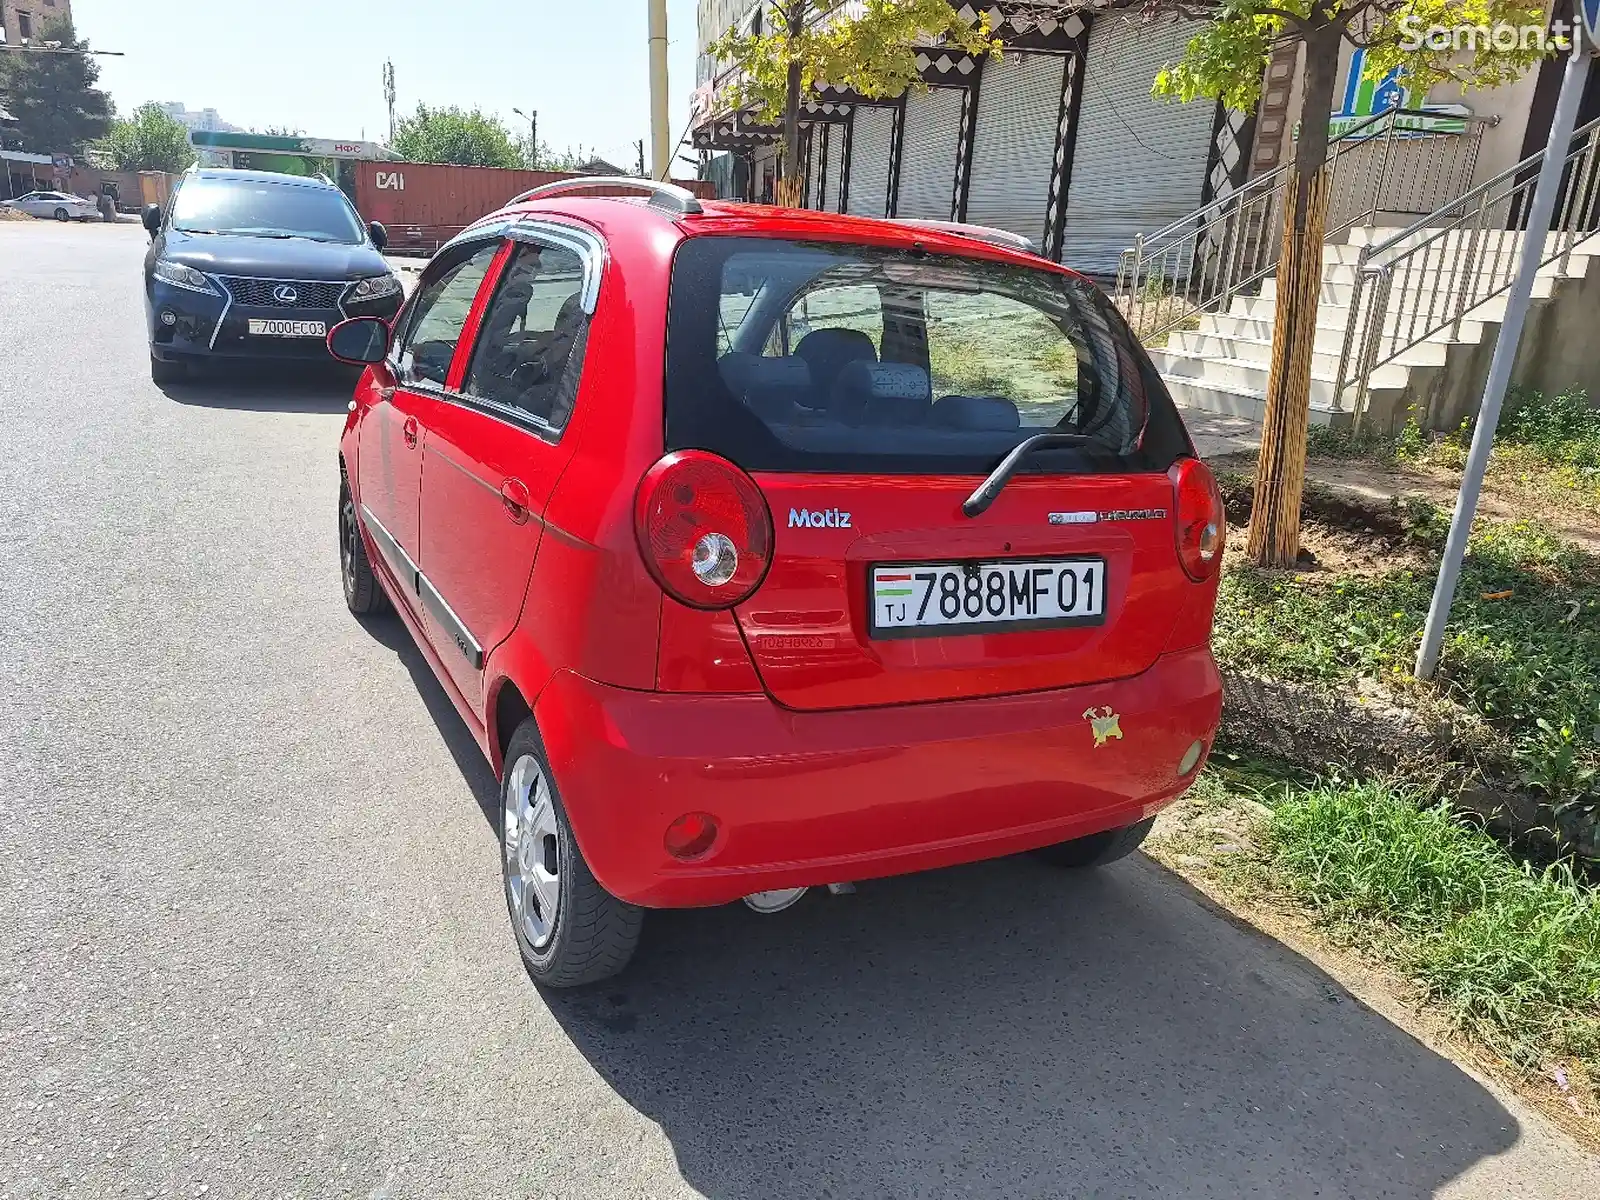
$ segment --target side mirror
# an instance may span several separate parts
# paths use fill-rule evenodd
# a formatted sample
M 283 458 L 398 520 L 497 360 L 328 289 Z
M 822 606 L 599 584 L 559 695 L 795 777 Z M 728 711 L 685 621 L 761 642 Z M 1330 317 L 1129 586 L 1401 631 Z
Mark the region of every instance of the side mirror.
M 374 221 L 368 224 L 369 237 L 379 251 L 385 250 L 389 240 L 386 228 L 382 223 Z
M 162 221 L 162 212 L 160 206 L 155 204 L 147 204 L 142 211 L 142 224 L 153 239 L 159 233 Z
M 329 354 L 338 361 L 352 365 L 371 365 L 383 361 L 388 351 L 390 331 L 388 324 L 380 318 L 367 316 L 349 319 L 336 324 L 326 337 Z

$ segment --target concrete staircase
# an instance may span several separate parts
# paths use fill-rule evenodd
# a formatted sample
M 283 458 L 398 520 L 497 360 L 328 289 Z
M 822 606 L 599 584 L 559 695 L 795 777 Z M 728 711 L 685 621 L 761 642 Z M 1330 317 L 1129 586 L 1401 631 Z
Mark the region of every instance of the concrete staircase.
M 1275 277 L 1268 276 L 1256 295 L 1235 296 L 1223 311 L 1200 313 L 1196 329 L 1170 333 L 1166 347 L 1150 351 L 1175 400 L 1183 407 L 1259 423 L 1263 416 L 1276 308 Z M 1414 416 L 1425 428 L 1451 429 L 1475 409 L 1505 310 L 1504 290 L 1467 310 L 1456 328 L 1447 325 L 1376 368 L 1369 379 L 1363 426 L 1393 432 Z M 1484 296 L 1510 282 L 1524 235 L 1514 232 L 1480 233 L 1476 255 L 1466 253 L 1465 230 L 1453 230 L 1397 267 L 1383 326 L 1402 344 L 1453 315 L 1454 296 Z M 1591 364 L 1551 362 L 1547 342 L 1562 331 L 1587 322 L 1595 331 L 1587 357 L 1600 362 L 1600 332 L 1592 315 L 1600 310 L 1600 234 L 1576 245 L 1563 270 L 1559 259 L 1539 270 L 1516 383 L 1562 389 L 1595 373 Z M 1341 405 L 1334 396 L 1362 249 L 1393 238 L 1397 229 L 1356 227 L 1340 243 L 1326 245 L 1311 383 L 1312 423 L 1340 426 L 1351 422 L 1357 369 L 1349 369 Z M 1458 277 L 1454 267 L 1471 263 L 1477 279 Z M 1363 296 L 1358 331 L 1374 288 L 1369 283 Z M 1410 245 L 1401 241 L 1391 252 L 1404 252 Z

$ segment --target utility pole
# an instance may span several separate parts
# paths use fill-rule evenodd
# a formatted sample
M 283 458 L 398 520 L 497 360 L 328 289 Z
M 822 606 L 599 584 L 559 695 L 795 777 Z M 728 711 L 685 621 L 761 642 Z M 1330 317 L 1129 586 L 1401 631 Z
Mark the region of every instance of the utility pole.
M 635 144 L 637 151 L 637 175 L 640 179 L 645 177 L 645 144 L 643 139 L 638 139 Z
M 1581 0 L 1580 16 L 1589 24 L 1586 36 L 1574 38 L 1527 222 L 1522 248 L 1488 375 L 1459 494 L 1415 666 L 1416 678 L 1429 681 L 1436 672 L 1446 629 L 1500 416 L 1530 303 L 1531 293 L 1562 183 L 1579 105 L 1590 67 L 1590 55 L 1600 53 L 1593 31 L 1600 18 L 1600 1 Z
M 389 141 L 392 145 L 396 132 L 395 106 L 396 98 L 395 75 L 392 60 L 385 60 L 382 74 L 384 95 L 388 111 Z
M 539 147 L 537 132 L 537 125 L 538 113 L 536 109 L 532 110 L 531 114 L 525 113 L 519 108 L 513 107 L 512 112 L 530 122 L 530 161 L 529 165 L 531 169 L 538 169 Z
M 647 0 L 649 7 L 648 14 L 649 58 L 651 98 L 651 139 L 653 178 L 663 181 L 669 177 L 673 150 L 670 135 L 668 88 L 668 48 L 666 0 Z

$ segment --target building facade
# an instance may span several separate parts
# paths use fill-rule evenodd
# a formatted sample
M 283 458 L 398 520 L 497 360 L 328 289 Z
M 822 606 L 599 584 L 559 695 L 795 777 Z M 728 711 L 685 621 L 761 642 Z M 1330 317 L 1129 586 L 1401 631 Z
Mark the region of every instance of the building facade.
M 71 20 L 71 0 L 0 0 L 0 40 L 11 45 L 27 44 L 37 38 L 46 27 L 61 19 Z
M 1159 69 L 1181 58 L 1198 25 L 1176 17 L 1149 20 L 1137 9 L 1107 12 L 1089 3 L 1056 21 L 1027 15 L 1030 7 L 950 1 L 969 20 L 984 12 L 1005 47 L 1003 57 L 978 59 L 932 47 L 918 57 L 924 88 L 896 98 L 874 99 L 823 87 L 805 106 L 801 140 L 808 207 L 882 217 L 953 219 L 999 227 L 1032 238 L 1044 253 L 1095 276 L 1114 277 L 1125 249 L 1289 160 L 1300 113 L 1298 52 L 1292 46 L 1276 54 L 1267 69 L 1261 100 L 1249 113 L 1230 110 L 1215 100 L 1180 104 L 1150 96 Z M 1380 211 L 1402 218 L 1422 216 L 1475 184 L 1507 169 L 1544 144 L 1562 63 L 1556 60 L 1503 88 L 1471 93 L 1446 85 L 1425 96 L 1412 95 L 1395 79 L 1365 82 L 1361 59 L 1346 47 L 1331 131 L 1345 130 L 1388 104 L 1439 111 L 1428 123 L 1434 140 L 1453 138 L 1450 175 L 1411 178 L 1399 159 L 1376 203 Z M 701 0 L 694 145 L 702 151 L 734 153 L 741 169 L 720 169 L 719 177 L 740 182 L 739 198 L 771 201 L 780 167 L 780 131 L 727 108 L 728 65 L 711 62 L 704 49 L 731 24 L 761 20 L 760 5 L 752 0 Z M 1592 82 L 1580 121 L 1600 113 L 1600 84 Z

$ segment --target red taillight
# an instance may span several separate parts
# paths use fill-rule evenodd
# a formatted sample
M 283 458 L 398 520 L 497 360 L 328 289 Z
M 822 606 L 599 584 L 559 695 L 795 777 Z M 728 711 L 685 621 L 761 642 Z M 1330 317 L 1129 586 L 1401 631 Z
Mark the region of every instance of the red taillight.
M 1215 477 L 1206 465 L 1198 459 L 1184 459 L 1174 465 L 1168 474 L 1173 484 L 1178 557 L 1186 573 L 1195 581 L 1202 582 L 1215 575 L 1221 564 L 1226 537 L 1226 521 L 1224 505 Z
M 731 462 L 707 452 L 692 450 L 668 453 L 647 472 L 639 488 L 636 503 L 636 534 L 647 569 L 670 596 L 691 607 L 706 610 L 730 609 L 751 595 L 763 580 L 772 558 L 773 530 L 770 510 L 753 480 Z

